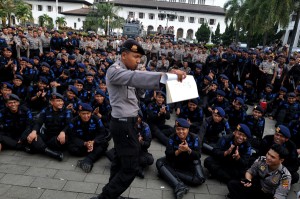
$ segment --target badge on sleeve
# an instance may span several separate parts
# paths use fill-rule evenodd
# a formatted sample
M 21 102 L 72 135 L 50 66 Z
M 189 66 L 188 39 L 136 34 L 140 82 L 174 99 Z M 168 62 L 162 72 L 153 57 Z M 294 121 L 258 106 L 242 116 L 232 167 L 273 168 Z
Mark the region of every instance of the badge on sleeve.
M 283 189 L 284 188 L 288 189 L 289 187 L 289 180 L 288 179 L 283 179 L 282 182 Z
M 265 170 L 265 166 L 261 165 L 263 166 L 260 166 L 260 170 L 263 171 Z

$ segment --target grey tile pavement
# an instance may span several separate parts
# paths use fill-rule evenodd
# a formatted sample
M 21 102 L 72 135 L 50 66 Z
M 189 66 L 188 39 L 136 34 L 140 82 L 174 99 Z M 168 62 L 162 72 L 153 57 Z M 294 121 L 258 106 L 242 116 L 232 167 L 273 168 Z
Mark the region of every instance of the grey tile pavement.
M 72 157 L 66 153 L 64 161 L 59 162 L 38 154 L 32 155 L 17 151 L 4 151 L 0 153 L 0 199 L 18 198 L 25 199 L 87 199 L 100 193 L 104 185 L 108 182 L 109 176 L 110 163 L 105 157 L 100 159 L 95 165 L 91 173 L 87 174 L 80 169 L 76 167 L 78 158 Z M 128 189 L 122 195 L 128 197 L 143 199 L 170 199 L 174 198 L 173 192 L 170 186 L 158 177 L 154 164 L 145 171 L 145 179 L 136 178 Z M 192 199 L 224 199 L 228 191 L 225 185 L 213 179 L 207 179 L 203 185 L 195 187 L 191 187 L 189 193 L 183 198 Z M 150 151 L 156 159 L 163 156 L 165 148 L 155 140 L 153 140 Z M 274 121 L 266 120 L 266 134 L 274 133 Z M 300 190 L 300 184 L 293 185 L 288 199 L 295 199 L 295 192 Z M 174 125 L 174 115 L 168 123 Z M 110 148 L 114 145 L 111 140 Z M 202 160 L 207 156 L 203 155 Z

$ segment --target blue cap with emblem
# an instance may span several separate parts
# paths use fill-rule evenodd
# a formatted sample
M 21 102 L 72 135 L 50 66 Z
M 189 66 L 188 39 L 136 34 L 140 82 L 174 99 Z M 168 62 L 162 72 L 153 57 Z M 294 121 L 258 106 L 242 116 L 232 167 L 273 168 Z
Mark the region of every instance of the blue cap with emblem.
M 69 91 L 70 91 L 76 95 L 77 96 L 78 95 L 78 91 L 76 87 L 72 85 L 69 85 L 68 90 Z
M 9 94 L 7 100 L 7 101 L 12 100 L 20 101 L 20 99 L 17 95 L 13 94 Z
M 162 91 L 156 91 L 156 95 L 158 96 L 159 95 L 164 96 L 162 97 L 166 98 L 166 94 Z
M 279 133 L 281 133 L 284 137 L 289 138 L 291 137 L 290 131 L 286 126 L 282 125 L 278 125 L 277 129 L 276 127 L 276 132 Z
M 49 99 L 60 99 L 64 100 L 63 94 L 62 96 L 60 93 L 53 92 L 52 94 L 51 92 L 51 98 Z
M 181 118 L 177 118 L 175 124 L 176 128 L 177 127 L 189 128 L 190 127 L 190 123 L 185 119 Z
M 80 103 L 79 107 L 79 111 L 85 111 L 92 112 L 93 110 L 93 108 L 91 107 L 92 106 L 87 103 Z
M 287 88 L 286 88 L 282 86 L 281 88 L 280 86 L 280 91 L 287 93 L 285 92 L 287 92 Z
M 263 114 L 264 113 L 264 109 L 259 105 L 255 105 L 257 106 L 254 106 L 253 110 L 255 110 L 261 112 Z
M 241 132 L 245 134 L 247 137 L 248 138 L 252 137 L 251 136 L 251 132 L 247 125 L 243 124 L 238 124 L 236 128 L 236 130 Z
M 23 81 L 23 77 L 20 75 L 15 75 L 14 79 L 18 79 L 22 81 Z
M 243 89 L 242 85 L 238 84 L 237 83 L 236 87 L 238 90 L 243 91 Z
M 223 96 L 224 97 L 226 95 L 224 91 L 222 90 L 217 90 L 216 94 L 217 92 L 217 95 Z
M 2 82 L 1 88 L 11 89 L 12 90 L 13 89 L 13 85 L 7 82 Z
M 100 95 L 104 97 L 106 97 L 105 93 L 100 89 L 98 89 L 95 91 L 95 95 Z
M 242 98 L 238 97 L 237 98 L 236 96 L 235 101 L 241 103 L 239 104 L 244 105 L 244 100 Z
M 223 108 L 219 107 L 215 107 L 212 113 L 218 114 L 219 116 L 224 117 L 225 116 L 225 112 Z
M 80 84 L 82 84 L 83 86 L 84 82 L 84 81 L 80 79 L 76 79 L 75 82 L 75 83 Z
M 42 76 L 41 78 L 40 76 L 39 82 L 46 84 L 48 84 L 48 79 L 47 78 Z

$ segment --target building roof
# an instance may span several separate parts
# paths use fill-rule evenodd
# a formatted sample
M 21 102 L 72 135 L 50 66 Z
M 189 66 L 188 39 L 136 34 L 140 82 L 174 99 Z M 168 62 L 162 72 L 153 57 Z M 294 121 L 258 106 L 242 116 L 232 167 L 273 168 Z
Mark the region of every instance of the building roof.
M 89 8 L 81 8 L 79 9 L 71 10 L 63 12 L 60 14 L 69 15 L 84 16 L 85 16 L 92 10 Z
M 203 5 L 195 4 L 181 3 L 175 2 L 177 3 L 163 1 L 149 0 L 114 0 L 113 3 L 118 6 L 130 7 L 145 8 L 156 9 L 161 10 L 182 11 L 187 12 L 202 13 L 218 15 L 225 15 L 225 12 L 223 8 L 219 6 Z
M 75 3 L 79 3 L 87 5 L 92 5 L 92 3 L 87 0 L 59 0 L 59 2 L 64 2 Z M 48 1 L 52 2 L 54 2 L 57 0 L 39 0 L 39 2 L 50 2 Z M 29 2 L 33 1 L 37 1 L 35 0 L 25 0 Z

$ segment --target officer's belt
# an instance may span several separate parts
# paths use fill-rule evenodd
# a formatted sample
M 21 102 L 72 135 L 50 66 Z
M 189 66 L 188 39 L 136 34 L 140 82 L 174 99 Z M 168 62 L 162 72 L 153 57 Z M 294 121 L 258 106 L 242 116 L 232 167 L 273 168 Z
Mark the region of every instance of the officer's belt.
M 122 122 L 135 123 L 137 121 L 137 117 L 131 117 L 117 118 L 111 117 L 111 120 L 117 122 Z

